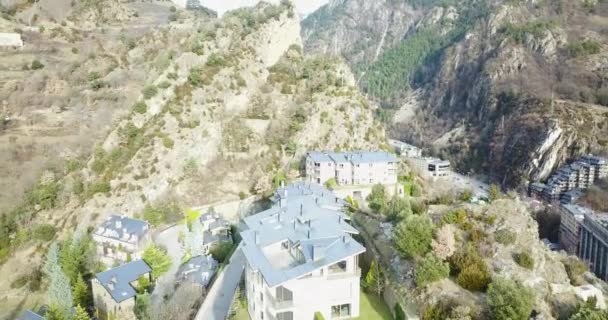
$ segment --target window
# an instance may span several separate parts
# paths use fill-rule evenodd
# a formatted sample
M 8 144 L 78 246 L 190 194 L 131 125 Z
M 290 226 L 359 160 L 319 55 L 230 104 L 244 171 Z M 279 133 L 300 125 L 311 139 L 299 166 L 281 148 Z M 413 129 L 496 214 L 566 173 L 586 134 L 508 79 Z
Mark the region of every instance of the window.
M 336 305 L 331 307 L 331 314 L 332 318 L 336 318 L 349 317 L 351 314 L 351 305 L 349 304 L 344 304 L 340 305 Z
M 285 312 L 277 313 L 276 315 L 276 319 L 279 320 L 293 320 L 293 312 L 291 311 L 287 311 L 289 312 Z
M 341 168 L 344 168 L 344 164 L 339 164 L 340 169 Z

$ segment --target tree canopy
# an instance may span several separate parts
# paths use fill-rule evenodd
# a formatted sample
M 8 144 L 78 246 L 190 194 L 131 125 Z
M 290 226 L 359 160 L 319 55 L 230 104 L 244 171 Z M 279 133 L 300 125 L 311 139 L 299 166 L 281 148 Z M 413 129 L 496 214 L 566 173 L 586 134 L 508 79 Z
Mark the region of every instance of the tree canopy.
M 487 293 L 487 300 L 491 313 L 493 319 L 500 320 L 527 320 L 532 312 L 534 301 L 534 294 L 532 290 L 514 281 L 502 278 L 495 278 L 489 286 Z
M 431 249 L 431 244 L 433 237 L 433 224 L 428 216 L 412 215 L 397 225 L 395 231 L 395 243 L 398 250 L 401 254 L 407 257 L 412 257 L 424 255 Z

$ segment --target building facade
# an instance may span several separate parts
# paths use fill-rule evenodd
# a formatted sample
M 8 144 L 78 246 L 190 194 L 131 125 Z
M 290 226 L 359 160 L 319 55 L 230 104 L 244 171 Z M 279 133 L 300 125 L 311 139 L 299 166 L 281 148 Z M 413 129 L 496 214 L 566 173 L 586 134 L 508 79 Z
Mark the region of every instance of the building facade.
M 92 287 L 94 303 L 97 310 L 101 314 L 106 318 L 132 320 L 136 319 L 134 312 L 135 300 L 137 293 L 139 279 L 143 277 L 150 281 L 151 268 L 142 260 L 137 260 L 100 273 L 98 273 L 92 281 Z
M 581 227 L 578 256 L 589 265 L 590 270 L 599 278 L 605 281 L 608 281 L 608 215 L 602 214 L 593 214 L 591 215 L 586 215 Z
M 407 158 L 408 163 L 412 166 L 412 168 L 425 177 L 431 179 L 436 179 L 447 178 L 451 176 L 451 165 L 449 161 L 436 158 L 428 157 L 415 157 L 411 158 Z
M 241 233 L 243 239 L 242 249 L 247 261 L 245 273 L 249 315 L 252 320 L 312 320 L 317 311 L 327 319 L 343 319 L 359 317 L 359 285 L 361 272 L 358 263 L 358 256 L 366 250 L 350 236 L 359 233 L 348 222 L 349 217 L 342 211 L 344 205 L 343 201 L 317 185 L 301 182 L 278 190 L 274 198 L 276 202 L 271 209 L 244 219 L 249 229 Z
M 570 204 L 565 204 L 560 206 L 560 217 L 559 240 L 561 246 L 568 254 L 575 255 L 578 253 L 580 235 L 581 225 L 584 220 L 586 215 L 593 214 L 590 209 L 576 205 Z
M 98 255 L 105 264 L 111 265 L 116 262 L 120 263 L 124 263 L 130 260 L 140 259 L 144 248 L 150 241 L 149 225 L 146 221 L 128 218 L 124 216 L 116 215 L 112 215 L 105 221 L 93 232 L 92 237 L 96 243 Z
M 393 155 L 387 152 L 346 152 L 342 153 L 330 152 L 308 152 L 306 159 L 306 180 L 312 183 L 323 184 L 331 179 L 335 179 L 336 183 L 340 185 L 365 185 L 382 184 L 389 185 L 397 183 L 397 179 L 398 159 Z
M 405 158 L 421 158 L 422 156 L 422 149 L 404 142 L 397 140 L 389 139 L 389 144 L 394 148 L 396 153 Z

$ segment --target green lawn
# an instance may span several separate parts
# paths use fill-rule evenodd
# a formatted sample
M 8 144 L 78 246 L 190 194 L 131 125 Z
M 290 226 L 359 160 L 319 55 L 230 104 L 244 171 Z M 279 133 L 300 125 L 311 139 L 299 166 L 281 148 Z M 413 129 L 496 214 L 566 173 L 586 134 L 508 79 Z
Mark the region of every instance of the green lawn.
M 392 320 L 392 315 L 390 310 L 383 300 L 383 299 L 373 294 L 361 290 L 360 305 L 360 316 L 356 319 L 363 320 Z

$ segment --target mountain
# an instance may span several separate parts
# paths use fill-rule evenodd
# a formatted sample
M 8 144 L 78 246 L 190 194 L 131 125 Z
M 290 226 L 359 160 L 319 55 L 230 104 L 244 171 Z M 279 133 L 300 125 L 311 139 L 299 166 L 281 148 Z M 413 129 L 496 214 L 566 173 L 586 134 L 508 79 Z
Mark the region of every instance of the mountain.
M 459 171 L 485 173 L 506 187 L 518 186 L 529 180 L 543 180 L 560 164 L 583 153 L 607 154 L 607 147 L 605 119 L 608 115 L 605 61 L 607 38 L 602 31 L 608 12 L 608 4 L 600 1 L 487 1 L 483 0 L 455 1 L 377 1 L 372 5 L 364 0 L 334 1 L 306 19 L 303 24 L 304 47 L 311 52 L 336 52 L 345 57 L 360 78 L 359 85 L 367 94 L 384 107 L 378 115 L 389 125 L 391 136 L 425 146 L 433 153 L 451 159 Z M 395 22 L 394 16 L 403 17 Z

